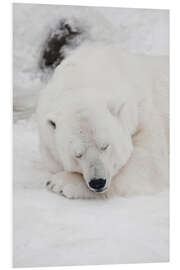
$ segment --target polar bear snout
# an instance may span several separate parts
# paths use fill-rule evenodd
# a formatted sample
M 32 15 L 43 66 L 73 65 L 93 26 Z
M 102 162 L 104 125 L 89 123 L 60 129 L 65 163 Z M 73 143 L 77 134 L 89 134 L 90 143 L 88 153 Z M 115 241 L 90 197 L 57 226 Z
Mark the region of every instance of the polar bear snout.
M 91 189 L 92 190 L 96 192 L 102 192 L 106 190 L 106 186 L 105 188 L 106 183 L 106 179 L 102 179 L 100 178 L 98 179 L 94 178 L 90 180 L 89 185 L 89 186 Z

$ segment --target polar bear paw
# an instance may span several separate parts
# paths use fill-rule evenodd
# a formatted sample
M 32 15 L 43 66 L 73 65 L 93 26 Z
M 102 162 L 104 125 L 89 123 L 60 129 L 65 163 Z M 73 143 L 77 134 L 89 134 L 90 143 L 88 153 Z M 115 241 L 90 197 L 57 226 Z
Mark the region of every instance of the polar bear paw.
M 105 197 L 105 195 L 101 196 L 99 196 L 95 193 L 89 190 L 81 176 L 77 174 L 73 173 L 62 172 L 55 175 L 51 176 L 51 179 L 46 182 L 46 185 L 48 189 L 49 190 L 60 195 L 62 195 L 67 198 L 72 199 L 80 199 L 78 198 L 85 199 L 90 199 L 100 197 Z

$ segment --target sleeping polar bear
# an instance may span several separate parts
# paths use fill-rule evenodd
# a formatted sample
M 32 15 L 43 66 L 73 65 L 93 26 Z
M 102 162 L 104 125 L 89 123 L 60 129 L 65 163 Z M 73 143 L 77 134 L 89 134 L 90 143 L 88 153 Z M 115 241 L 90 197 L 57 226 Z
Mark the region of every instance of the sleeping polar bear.
M 50 190 L 70 198 L 92 198 L 105 197 L 115 194 L 126 196 L 138 194 L 145 194 L 159 191 L 168 185 L 168 58 L 162 57 L 127 55 L 115 46 L 84 46 L 77 49 L 57 67 L 52 78 L 40 96 L 37 112 L 39 128 L 41 153 L 46 167 L 51 173 L 46 185 Z

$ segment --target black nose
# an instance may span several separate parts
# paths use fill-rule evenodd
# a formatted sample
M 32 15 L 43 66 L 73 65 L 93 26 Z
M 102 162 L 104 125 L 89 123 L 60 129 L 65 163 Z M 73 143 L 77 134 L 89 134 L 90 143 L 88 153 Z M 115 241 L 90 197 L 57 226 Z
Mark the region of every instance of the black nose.
M 89 186 L 94 189 L 97 190 L 101 189 L 105 186 L 106 182 L 106 181 L 107 180 L 103 179 L 99 178 L 101 179 L 93 179 L 89 182 Z

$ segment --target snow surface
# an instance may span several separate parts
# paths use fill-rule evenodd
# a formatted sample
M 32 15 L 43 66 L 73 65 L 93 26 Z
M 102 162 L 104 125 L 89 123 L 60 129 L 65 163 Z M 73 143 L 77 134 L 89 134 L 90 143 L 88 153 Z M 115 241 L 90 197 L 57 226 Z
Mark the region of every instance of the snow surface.
M 14 137 L 14 229 L 14 266 L 18 267 L 99 264 L 150 262 L 163 262 L 169 260 L 169 212 L 168 191 L 151 196 L 128 198 L 114 198 L 106 200 L 70 200 L 47 191 L 44 186 L 47 178 L 47 173 L 41 161 L 38 145 L 38 139 L 36 119 L 34 113 L 39 91 L 46 83 L 46 74 L 39 70 L 38 63 L 41 50 L 48 33 L 55 26 L 59 19 L 66 18 L 73 25 L 82 27 L 86 35 L 79 38 L 91 42 L 118 43 L 128 52 L 156 55 L 168 54 L 169 48 L 169 26 L 168 11 L 157 10 L 101 8 L 77 7 L 23 4 L 14 4 L 14 14 L 13 18 L 14 28 L 14 46 L 13 50 L 14 60 Z

